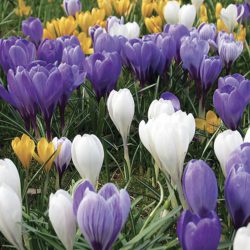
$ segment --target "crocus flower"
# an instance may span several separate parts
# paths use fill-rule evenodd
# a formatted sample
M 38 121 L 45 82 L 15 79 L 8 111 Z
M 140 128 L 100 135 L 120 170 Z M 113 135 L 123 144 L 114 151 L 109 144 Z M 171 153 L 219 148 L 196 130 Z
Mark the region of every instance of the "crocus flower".
M 49 198 L 49 218 L 56 233 L 58 237 L 61 241 L 67 250 L 73 250 L 74 240 L 76 232 L 76 224 L 75 217 L 73 213 L 73 204 L 72 199 L 68 192 L 65 191 L 60 189 L 55 194 L 51 194 Z
M 123 17 L 119 18 L 115 16 L 111 16 L 107 18 L 106 26 L 106 30 L 109 32 L 112 26 L 117 23 L 120 24 L 124 24 L 124 19 Z
M 73 141 L 71 151 L 73 164 L 74 164 L 81 177 L 90 180 L 93 185 L 95 185 L 98 180 L 104 158 L 104 152 L 103 147 L 99 139 L 94 135 L 84 134 L 83 136 L 79 135 L 76 136 Z
M 80 0 L 64 0 L 63 3 L 63 7 L 65 12 L 68 16 L 72 15 L 70 16 L 75 16 L 76 12 L 80 12 L 82 8 L 82 4 Z
M 114 184 L 108 183 L 101 188 L 98 193 L 95 192 L 93 187 L 89 188 L 86 188 L 87 184 L 79 185 L 76 190 L 74 196 L 73 201 L 73 205 L 76 209 L 76 215 L 78 224 L 82 233 L 89 244 L 93 250 L 110 250 L 112 246 L 116 240 L 126 221 L 129 213 L 131 204 L 129 195 L 126 190 L 122 189 L 119 191 Z M 89 182 L 87 186 L 92 186 Z M 85 183 L 89 181 L 86 180 Z
M 15 165 L 11 160 L 6 158 L 7 159 L 0 159 L 0 186 L 4 184 L 5 184 L 11 188 L 16 193 L 20 200 L 21 202 L 21 186 L 19 174 L 17 169 Z
M 113 1 L 113 3 L 112 1 L 113 7 L 116 13 L 120 16 L 125 16 L 129 15 L 130 12 L 132 8 L 132 2 L 131 4 L 130 0 L 121 0 L 117 1 Z
M 8 70 L 11 69 L 15 70 L 18 66 L 22 66 L 26 67 L 30 63 L 36 58 L 36 50 L 35 45 L 31 42 L 27 41 L 27 40 L 15 37 L 11 37 L 7 39 L 0 39 L 0 64 L 2 67 L 5 73 L 7 74 Z
M 141 13 L 144 18 L 147 17 L 151 17 L 152 15 L 152 13 L 154 9 L 155 3 L 147 0 L 142 0 Z
M 240 134 L 237 130 L 233 131 L 229 129 L 228 129 L 217 135 L 214 142 L 214 151 L 217 158 L 219 162 L 224 175 L 225 177 L 226 173 L 226 163 L 229 158 L 230 154 L 243 143 L 243 140 Z
M 127 143 L 127 138 L 129 134 L 131 124 L 133 119 L 135 108 L 133 97 L 129 89 L 121 89 L 118 91 L 113 90 L 110 94 L 107 101 L 107 105 L 109 114 L 111 119 L 115 125 L 122 137 L 124 145 L 128 144 Z M 126 103 L 126 105 L 124 108 L 124 103 Z
M 102 53 L 96 53 L 92 55 L 87 58 L 86 59 L 84 63 L 84 70 L 86 71 L 87 75 L 87 79 L 91 82 L 97 97 L 99 99 L 103 96 L 112 91 L 115 87 L 122 68 L 120 56 L 115 52 L 110 53 L 104 52 Z M 106 73 L 109 72 L 109 74 Z
M 215 24 L 212 23 L 210 24 L 204 22 L 199 26 L 197 30 L 199 34 L 200 39 L 208 41 L 209 45 L 213 48 L 217 48 L 216 42 L 216 28 Z
M 250 16 L 250 9 L 249 2 L 248 4 L 246 0 L 245 3 L 239 4 L 237 4 L 238 18 L 239 16 L 238 21 L 238 23 L 243 23 L 248 21 Z M 240 16 L 242 11 L 242 7 L 243 8 L 243 12 L 242 16 Z
M 6 238 L 10 243 L 18 249 L 22 250 L 24 249 L 22 241 L 22 224 L 21 226 L 22 218 L 22 207 L 20 198 L 16 192 L 9 186 L 4 183 L 0 185 L 0 230 L 1 232 Z
M 235 154 L 227 164 L 226 170 L 228 174 L 225 183 L 225 191 L 224 189 L 225 198 L 228 210 L 234 223 L 235 228 L 237 229 L 248 224 L 250 215 L 250 208 L 249 191 L 250 185 L 248 185 L 250 182 L 249 159 L 248 161 L 249 155 L 250 145 L 249 143 L 245 143 L 240 146 L 240 148 L 235 150 Z M 238 151 L 239 155 L 236 155 Z
M 104 9 L 105 11 L 106 16 L 111 16 L 113 8 L 112 6 L 112 2 L 111 1 L 101 0 L 97 0 L 98 6 L 100 9 Z
M 185 26 L 189 29 L 191 29 L 194 23 L 196 15 L 196 11 L 195 6 L 194 6 L 190 4 L 185 4 L 187 5 L 182 5 L 179 12 L 179 24 L 181 24 Z
M 233 130 L 237 128 L 239 124 L 244 110 L 250 100 L 250 86 L 249 81 L 239 74 L 235 74 L 233 75 L 219 78 L 218 89 L 214 92 L 213 101 L 216 111 L 227 127 Z
M 70 140 L 68 138 L 64 137 L 63 137 L 59 139 L 56 136 L 52 141 L 54 146 L 54 150 L 56 150 L 60 149 L 60 151 L 54 161 L 56 166 L 56 170 L 61 178 L 64 172 L 68 167 L 71 160 L 71 148 L 72 144 Z
M 173 93 L 166 91 L 167 92 L 163 92 L 160 97 L 161 98 L 165 100 L 169 100 L 171 101 L 175 111 L 177 111 L 181 109 L 180 102 L 177 96 L 176 97 Z
M 35 148 L 35 144 L 34 142 L 30 137 L 25 134 L 23 134 L 21 138 L 17 137 L 16 136 L 14 140 L 12 140 L 11 145 L 13 150 L 25 169 L 28 169 L 30 165 L 33 155 Z
M 150 17 L 146 17 L 144 20 L 145 25 L 147 29 L 150 33 L 158 33 L 162 31 L 162 23 L 163 25 L 162 18 L 159 16 L 154 16 Z
M 94 25 L 96 26 L 92 26 L 90 27 L 88 32 L 90 37 L 91 37 L 93 43 L 94 43 L 98 36 L 104 33 L 107 33 L 106 30 L 99 25 Z
M 154 100 L 150 105 L 148 111 L 148 119 L 150 119 L 155 118 L 161 114 L 166 113 L 164 114 L 170 115 L 174 113 L 175 111 L 175 110 L 171 101 L 169 100 L 165 100 L 161 98 L 162 99 L 156 100 Z
M 250 245 L 250 223 L 247 223 L 249 224 L 245 227 L 242 227 L 237 230 L 234 240 L 233 247 L 234 250 L 248 250 L 248 249 Z
M 191 0 L 192 5 L 194 5 L 196 9 L 197 13 L 198 12 L 201 6 L 204 1 L 205 0 Z
M 62 59 L 63 50 L 63 46 L 61 42 L 57 40 L 53 40 L 45 39 L 39 46 L 37 52 L 37 56 L 39 60 L 42 60 L 48 63 L 56 63 L 54 62 L 60 63 Z
M 216 213 L 213 211 L 209 213 L 204 217 L 200 217 L 197 215 L 192 213 L 188 210 L 181 213 L 181 215 L 178 221 L 177 228 L 177 232 L 179 240 L 183 249 L 184 250 L 199 250 L 203 249 L 210 250 L 216 250 L 219 244 L 221 232 L 221 227 L 219 219 Z
M 189 207 L 193 212 L 201 217 L 206 216 L 207 213 L 216 209 L 216 205 L 218 193 L 218 190 L 216 177 L 213 171 L 204 161 L 200 160 L 192 160 L 188 162 L 188 163 L 183 174 L 182 181 L 184 194 L 186 198 Z
M 56 39 L 57 40 L 61 42 L 63 46 L 63 48 L 69 48 L 67 47 L 74 48 L 78 46 L 80 46 L 80 42 L 76 36 L 74 35 L 63 35 L 65 36 L 61 36 Z
M 37 46 L 42 39 L 43 35 L 43 27 L 41 22 L 39 18 L 30 17 L 26 20 L 22 21 L 22 31 L 25 36 L 29 36 L 30 40 L 33 42 L 34 42 Z
M 179 17 L 180 5 L 178 1 L 168 1 L 166 5 L 164 7 L 163 11 L 164 17 L 167 23 L 170 24 L 178 24 L 179 22 Z

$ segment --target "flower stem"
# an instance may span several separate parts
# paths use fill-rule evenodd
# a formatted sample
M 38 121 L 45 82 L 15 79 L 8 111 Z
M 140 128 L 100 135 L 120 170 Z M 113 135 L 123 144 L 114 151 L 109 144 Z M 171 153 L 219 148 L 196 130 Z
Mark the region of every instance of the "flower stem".
M 179 199 L 184 210 L 185 209 L 187 208 L 187 205 L 183 192 L 181 180 L 178 180 L 176 184 L 176 189 L 178 193 L 179 197 Z
M 131 167 L 129 155 L 127 141 L 127 139 L 123 139 L 124 156 L 125 162 L 126 160 L 125 169 L 125 178 L 127 182 L 130 179 L 131 175 Z

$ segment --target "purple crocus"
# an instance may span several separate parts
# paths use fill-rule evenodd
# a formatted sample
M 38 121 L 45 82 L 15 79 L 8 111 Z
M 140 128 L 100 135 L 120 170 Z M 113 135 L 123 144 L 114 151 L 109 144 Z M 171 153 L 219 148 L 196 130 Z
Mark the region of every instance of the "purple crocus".
M 217 181 L 214 173 L 210 167 L 204 161 L 200 160 L 192 160 L 188 162 L 188 163 L 185 169 L 182 179 L 183 189 L 185 197 L 187 201 L 189 207 L 193 212 L 201 217 L 205 217 L 207 213 L 216 209 L 216 205 L 218 193 Z
M 68 16 L 72 15 L 70 16 L 75 16 L 76 12 L 80 12 L 82 8 L 82 4 L 80 0 L 64 0 L 63 3 L 63 7 L 65 12 Z
M 91 26 L 89 29 L 89 35 L 91 38 L 93 43 L 95 43 L 95 41 L 100 34 L 106 33 L 106 30 L 100 26 L 98 25 L 93 25 L 95 26 Z
M 240 23 L 247 22 L 249 20 L 250 14 L 250 7 L 248 3 L 246 1 L 245 3 L 239 4 L 237 4 L 238 16 L 240 16 L 240 17 L 237 21 Z M 242 10 L 243 7 L 243 14 L 241 14 Z
M 223 78 L 219 78 L 218 87 L 214 93 L 213 101 L 216 111 L 226 126 L 232 130 L 235 130 L 238 126 L 245 108 L 248 104 L 250 100 L 250 80 L 246 79 L 239 74 L 233 74 L 235 75 L 230 75 Z
M 215 24 L 211 23 L 210 24 L 206 23 L 202 23 L 198 28 L 197 30 L 199 35 L 200 39 L 208 41 L 209 45 L 213 48 L 217 48 L 216 39 L 216 28 Z
M 63 51 L 63 44 L 58 40 L 52 40 L 46 39 L 42 41 L 42 42 L 39 46 L 37 52 L 37 56 L 38 60 L 40 60 L 44 61 L 48 63 L 55 63 L 57 62 L 58 64 L 61 63 Z
M 129 213 L 131 204 L 129 195 L 126 190 L 123 189 L 119 191 L 114 184 L 110 183 L 106 184 L 100 189 L 98 193 L 95 192 L 93 187 L 87 179 L 81 184 L 79 185 L 74 194 L 73 201 L 73 209 L 76 216 L 78 224 L 83 235 L 93 250 L 110 250 L 116 240 L 126 221 Z
M 84 62 L 84 69 L 87 74 L 87 79 L 91 82 L 97 97 L 97 99 L 99 99 L 107 94 L 112 91 L 115 87 L 122 68 L 121 60 L 119 54 L 116 52 L 109 53 L 107 52 L 99 53 L 99 52 L 93 54 L 86 58 Z
M 34 42 L 37 46 L 42 39 L 43 35 L 43 27 L 41 22 L 39 18 L 30 17 L 26 20 L 22 21 L 22 31 L 25 36 L 29 36 L 30 40 L 33 42 Z
M 171 101 L 174 108 L 175 112 L 181 109 L 180 102 L 177 96 L 176 97 L 173 93 L 169 92 L 165 91 L 167 92 L 163 92 L 160 97 L 161 98 L 165 100 L 169 100 Z
M 208 213 L 203 217 L 197 216 L 199 215 L 194 214 L 188 210 L 183 211 L 178 221 L 177 228 L 177 232 L 179 240 L 183 250 L 216 250 L 219 244 L 221 232 L 221 227 L 219 219 L 217 215 L 214 211 Z
M 249 155 L 250 143 L 243 143 L 238 150 L 234 152 L 234 156 L 230 159 L 230 163 L 227 166 L 227 170 L 230 170 L 226 178 L 225 185 L 225 191 L 224 189 L 225 198 L 228 210 L 234 223 L 235 228 L 237 229 L 248 224 L 250 220 L 250 201 L 249 197 L 250 187 L 250 167 L 248 157 L 249 159 Z M 240 154 L 236 156 L 237 152 Z
M 81 46 L 79 41 L 77 37 L 73 35 L 72 36 L 68 36 L 66 35 L 67 36 L 58 37 L 56 40 L 60 41 L 62 44 L 64 49 L 65 48 L 69 47 L 73 48 L 77 46 Z
M 60 146 L 60 152 L 58 156 L 56 157 L 54 161 L 56 166 L 56 169 L 59 175 L 59 184 L 60 186 L 61 179 L 63 174 L 68 167 L 71 160 L 71 148 L 72 144 L 70 140 L 68 138 L 64 137 L 63 137 L 59 139 L 56 137 L 52 140 L 55 150 L 57 150 Z
M 8 70 L 11 69 L 15 70 L 18 66 L 23 66 L 25 67 L 34 60 L 35 60 L 36 56 L 36 50 L 35 45 L 31 42 L 27 41 L 27 40 L 15 37 L 10 37 L 7 39 L 0 39 L 0 64 L 2 67 L 5 73 L 7 74 Z

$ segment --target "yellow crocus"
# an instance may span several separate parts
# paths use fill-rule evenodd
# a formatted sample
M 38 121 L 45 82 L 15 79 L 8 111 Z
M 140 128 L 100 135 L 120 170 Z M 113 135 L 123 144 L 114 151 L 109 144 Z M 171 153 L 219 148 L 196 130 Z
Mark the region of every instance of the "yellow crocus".
M 149 17 L 152 15 L 153 9 L 154 11 L 155 5 L 154 0 L 143 0 L 142 3 L 141 12 L 143 17 Z
M 220 18 L 220 14 L 223 7 L 221 3 L 219 2 L 217 2 L 216 5 L 215 9 L 215 13 L 216 19 L 219 19 Z
M 201 130 L 207 131 L 209 134 L 213 134 L 218 128 L 220 126 L 221 122 L 220 118 L 218 117 L 217 116 L 214 112 L 210 110 L 206 113 L 206 117 L 205 119 L 197 118 L 195 120 L 196 124 L 196 128 L 200 129 Z
M 131 6 L 132 6 L 130 2 L 130 0 L 112 0 L 113 6 L 114 9 L 116 13 L 120 16 L 125 16 L 129 15 L 129 14 L 131 10 Z
M 92 43 L 92 39 L 89 37 L 88 37 L 86 33 L 82 32 L 81 33 L 75 32 L 74 34 L 78 39 L 81 45 L 81 47 L 84 53 L 87 54 L 92 54 L 93 52 Z
M 147 30 L 151 33 L 158 33 L 162 31 L 162 20 L 160 16 L 153 16 L 149 18 L 145 18 L 144 20 Z
M 35 152 L 34 151 L 33 156 L 37 162 L 38 161 L 41 165 L 45 164 L 44 167 L 45 171 L 47 172 L 50 170 L 54 160 L 58 155 L 60 151 L 60 146 L 56 152 L 54 147 L 53 142 L 48 142 L 46 138 L 43 138 L 38 142 L 37 147 L 37 153 Z
M 203 3 L 200 7 L 200 21 L 201 23 L 209 21 L 208 20 L 207 9 L 205 5 Z
M 15 14 L 18 16 L 27 16 L 31 14 L 32 12 L 31 7 L 27 5 L 26 4 L 24 0 L 18 0 L 18 5 L 16 9 L 15 10 Z
M 167 4 L 167 0 L 159 0 L 155 2 L 155 9 L 156 13 L 160 16 L 163 21 L 166 19 L 164 19 L 163 10 L 164 6 Z
M 217 31 L 223 31 L 228 32 L 228 30 L 226 26 L 222 20 L 221 19 L 217 19 Z
M 239 32 L 234 33 L 235 39 L 242 42 L 245 42 L 246 38 L 246 28 L 242 25 L 241 25 L 239 30 L 237 31 Z
M 24 134 L 20 137 L 22 138 L 16 137 L 15 136 L 14 140 L 12 140 L 11 145 L 14 152 L 22 164 L 25 169 L 28 169 L 30 165 L 35 148 L 35 144 L 33 140 L 28 136 L 25 134 Z
M 112 14 L 112 4 L 111 0 L 98 0 L 97 3 L 98 3 L 98 7 L 101 9 L 104 9 L 105 11 L 106 16 L 111 16 Z

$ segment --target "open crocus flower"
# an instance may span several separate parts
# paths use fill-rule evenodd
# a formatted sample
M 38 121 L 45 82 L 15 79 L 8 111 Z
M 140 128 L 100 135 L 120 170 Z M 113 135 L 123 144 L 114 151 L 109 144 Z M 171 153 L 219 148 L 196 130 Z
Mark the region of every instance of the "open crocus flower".
M 114 184 L 110 183 L 106 184 L 96 194 L 94 187 L 86 180 L 78 185 L 74 193 L 73 200 L 73 208 L 80 229 L 85 238 L 93 250 L 110 250 L 115 242 L 127 219 L 130 209 L 131 204 L 129 195 L 126 190 L 122 189 L 119 191 Z
M 33 155 L 35 148 L 35 144 L 33 140 L 28 136 L 25 134 L 23 134 L 21 138 L 17 137 L 13 140 L 12 139 L 11 145 L 13 150 L 22 164 L 25 169 L 28 169 L 30 165 Z

